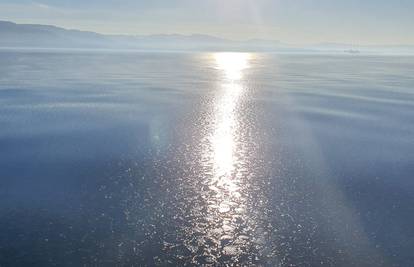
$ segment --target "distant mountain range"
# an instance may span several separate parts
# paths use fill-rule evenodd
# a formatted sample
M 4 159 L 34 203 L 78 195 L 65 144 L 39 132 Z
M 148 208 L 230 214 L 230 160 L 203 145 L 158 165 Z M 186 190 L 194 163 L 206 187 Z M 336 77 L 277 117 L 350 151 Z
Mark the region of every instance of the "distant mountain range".
M 106 35 L 93 32 L 75 30 L 71 30 L 49 25 L 25 24 L 18 24 L 6 21 L 0 21 L 0 47 L 15 48 L 76 48 L 105 49 L 127 49 L 152 50 L 205 51 L 275 51 L 284 52 L 321 52 L 325 51 L 350 53 L 369 52 L 382 52 L 391 51 L 403 53 L 414 53 L 414 46 L 359 46 L 347 44 L 334 44 L 330 43 L 305 46 L 300 47 L 282 43 L 278 41 L 255 39 L 244 41 L 234 41 L 207 35 L 197 34 L 190 35 L 172 34 L 163 34 L 142 36 L 124 35 Z
M 0 47 L 16 47 L 49 48 L 98 48 L 115 49 L 119 48 L 124 49 L 149 49 L 156 50 L 160 49 L 169 50 L 221 50 L 225 49 L 236 50 L 266 50 L 283 47 L 279 42 L 262 40 L 251 40 L 243 42 L 232 41 L 212 36 L 199 34 L 188 35 L 172 34 L 163 34 L 143 36 L 121 35 L 106 35 L 93 32 L 74 30 L 70 30 L 54 26 L 47 25 L 25 24 L 20 24 L 4 21 L 0 21 Z

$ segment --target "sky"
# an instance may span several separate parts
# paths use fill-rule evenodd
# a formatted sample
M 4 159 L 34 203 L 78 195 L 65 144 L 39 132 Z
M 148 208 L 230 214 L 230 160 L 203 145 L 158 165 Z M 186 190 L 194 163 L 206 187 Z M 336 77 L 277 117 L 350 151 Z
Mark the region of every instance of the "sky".
M 106 34 L 129 34 L 136 35 L 159 34 L 206 34 L 234 40 L 261 39 L 278 40 L 282 42 L 293 44 L 334 43 L 344 43 L 362 45 L 414 45 L 414 0 L 408 0 L 147 0 L 35 0 L 0 0 L 0 19 L 20 23 L 49 24 L 67 28 L 93 31 Z

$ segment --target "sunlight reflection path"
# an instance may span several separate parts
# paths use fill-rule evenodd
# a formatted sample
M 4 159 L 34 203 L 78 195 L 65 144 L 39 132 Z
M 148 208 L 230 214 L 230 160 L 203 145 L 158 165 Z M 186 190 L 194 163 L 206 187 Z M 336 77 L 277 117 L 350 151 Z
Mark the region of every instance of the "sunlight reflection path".
M 240 124 L 237 112 L 238 104 L 243 93 L 243 86 L 240 81 L 243 75 L 242 71 L 248 67 L 249 54 L 237 53 L 216 53 L 215 57 L 218 69 L 223 71 L 224 75 L 224 80 L 222 86 L 222 93 L 219 100 L 216 104 L 216 109 L 215 128 L 211 137 L 210 141 L 213 151 L 212 155 L 207 155 L 213 160 L 213 169 L 214 173 L 213 182 L 227 191 L 232 194 L 237 194 L 238 188 L 236 179 L 233 176 L 237 170 L 235 168 L 241 159 L 237 157 L 238 148 L 238 131 L 240 131 Z
M 243 71 L 249 67 L 250 54 L 242 53 L 215 53 L 214 57 L 216 68 L 221 76 L 219 90 L 214 100 L 210 118 L 211 122 L 206 130 L 203 143 L 202 160 L 206 179 L 203 183 L 206 188 L 201 193 L 205 209 L 203 220 L 199 220 L 196 227 L 198 232 L 202 234 L 203 255 L 208 257 L 210 262 L 233 260 L 238 259 L 249 250 L 248 246 L 252 229 L 249 225 L 246 210 L 248 193 L 243 181 L 248 174 L 246 145 L 243 139 L 243 132 L 247 122 L 243 120 L 241 104 L 246 93 L 246 89 L 243 83 Z M 202 260 L 194 263 L 203 263 Z

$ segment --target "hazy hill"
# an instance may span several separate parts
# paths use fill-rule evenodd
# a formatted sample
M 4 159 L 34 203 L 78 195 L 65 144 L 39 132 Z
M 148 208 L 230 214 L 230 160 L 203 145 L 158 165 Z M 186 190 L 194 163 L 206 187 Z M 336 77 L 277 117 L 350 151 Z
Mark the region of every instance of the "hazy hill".
M 159 49 L 172 50 L 242 50 L 271 51 L 276 49 L 291 50 L 288 46 L 276 41 L 262 40 L 234 41 L 207 35 L 199 34 L 188 35 L 172 34 L 163 34 L 143 36 L 121 35 L 105 35 L 87 31 L 71 30 L 49 25 L 23 24 L 18 24 L 6 21 L 0 21 L 0 47 L 31 47 L 54 48 L 94 48 L 123 49 L 150 49 L 155 50 Z
M 10 22 L 0 21 L 0 46 L 15 47 L 90 47 L 101 46 L 108 43 L 109 38 L 103 35 L 92 32 L 87 32 L 76 30 L 68 30 L 54 26 L 29 24 L 17 24 Z
M 234 41 L 207 35 L 199 34 L 188 35 L 172 34 L 163 34 L 143 36 L 121 35 L 106 35 L 93 32 L 75 30 L 71 30 L 49 25 L 25 24 L 18 24 L 6 21 L 0 21 L 0 47 L 25 48 L 80 48 L 123 49 L 162 50 L 183 50 L 200 51 L 204 50 L 215 51 L 268 51 L 291 52 L 340 52 L 347 53 L 348 51 L 363 52 L 373 52 L 378 53 L 385 52 L 408 53 L 414 53 L 414 46 L 358 46 L 350 44 L 343 44 L 327 43 L 300 47 L 284 44 L 278 41 L 257 39 L 252 39 L 245 41 Z

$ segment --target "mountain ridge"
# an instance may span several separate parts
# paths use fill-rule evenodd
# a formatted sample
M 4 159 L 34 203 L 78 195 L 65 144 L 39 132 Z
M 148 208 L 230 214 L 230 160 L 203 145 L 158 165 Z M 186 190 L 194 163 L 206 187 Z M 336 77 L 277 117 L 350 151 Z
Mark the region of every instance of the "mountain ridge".
M 106 34 L 97 33 L 92 31 L 86 31 L 75 29 L 68 29 L 52 25 L 34 24 L 18 24 L 13 22 L 0 20 L 0 47 L 29 48 L 85 48 L 130 49 L 157 50 L 210 50 L 214 51 L 218 50 L 239 51 L 280 51 L 284 52 L 299 51 L 303 52 L 308 51 L 318 52 L 323 51 L 362 51 L 399 50 L 407 52 L 414 53 L 414 46 L 406 45 L 399 45 L 389 46 L 383 45 L 373 46 L 349 44 L 332 43 L 328 42 L 324 43 L 303 46 L 287 44 L 277 40 L 255 39 L 250 39 L 243 41 L 236 41 L 205 34 L 198 34 L 196 33 L 187 35 L 181 34 L 124 35 Z

